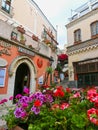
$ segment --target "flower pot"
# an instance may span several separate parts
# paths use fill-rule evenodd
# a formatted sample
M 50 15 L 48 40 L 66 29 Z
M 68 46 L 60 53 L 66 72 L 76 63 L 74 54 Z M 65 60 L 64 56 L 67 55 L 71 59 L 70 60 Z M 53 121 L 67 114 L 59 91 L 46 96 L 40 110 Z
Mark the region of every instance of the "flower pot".
M 17 126 L 12 129 L 13 130 L 25 130 L 19 126 Z
M 17 29 L 20 33 L 25 34 L 25 31 L 23 27 L 22 26 L 18 26 Z
M 38 37 L 33 34 L 32 37 L 33 40 L 38 41 L 39 40 Z
M 23 123 L 18 124 L 20 125 L 14 127 L 12 130 L 28 130 L 28 125 Z

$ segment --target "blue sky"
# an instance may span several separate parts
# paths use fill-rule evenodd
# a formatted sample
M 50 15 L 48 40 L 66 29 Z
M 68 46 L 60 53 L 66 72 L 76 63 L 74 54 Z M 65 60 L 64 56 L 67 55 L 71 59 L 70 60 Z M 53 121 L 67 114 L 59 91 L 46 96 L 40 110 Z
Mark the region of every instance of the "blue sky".
M 72 17 L 71 16 L 71 9 L 74 10 L 76 9 L 85 3 L 91 0 L 47 0 L 49 1 L 45 0 L 34 0 L 39 7 L 43 12 L 48 19 L 55 28 L 56 28 L 56 24 L 58 26 L 57 31 L 57 37 L 58 35 L 57 41 L 59 42 L 59 46 L 62 50 L 64 46 L 64 44 L 68 43 L 67 42 L 67 37 L 66 28 L 65 26 L 68 22 L 68 18 Z

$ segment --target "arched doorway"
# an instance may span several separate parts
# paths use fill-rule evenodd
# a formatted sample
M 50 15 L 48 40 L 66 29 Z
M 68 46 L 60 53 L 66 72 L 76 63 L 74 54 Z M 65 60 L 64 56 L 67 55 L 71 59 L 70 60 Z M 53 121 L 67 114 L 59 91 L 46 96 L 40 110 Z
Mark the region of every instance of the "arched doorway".
M 30 85 L 30 71 L 28 65 L 26 63 L 22 63 L 17 67 L 15 79 L 14 92 L 14 97 L 18 94 L 23 94 L 23 91 L 24 87 L 28 87 L 29 89 Z
M 18 79 L 19 81 L 19 77 L 23 77 L 22 75 L 23 71 L 28 70 L 27 73 L 28 71 L 29 81 L 30 79 L 28 86 L 30 89 L 30 93 L 32 93 L 36 91 L 36 82 L 37 72 L 36 67 L 33 61 L 27 56 L 17 56 L 12 62 L 10 66 L 9 67 L 8 71 L 9 75 L 8 86 L 8 95 L 11 96 L 13 95 L 14 97 L 17 93 L 18 95 L 18 89 L 17 91 L 16 87 L 19 82 Z M 19 67 L 21 71 L 17 71 L 19 70 Z M 22 86 L 21 84 L 18 86 Z M 26 67 L 23 67 L 24 66 Z M 18 73 L 20 74 L 17 74 Z

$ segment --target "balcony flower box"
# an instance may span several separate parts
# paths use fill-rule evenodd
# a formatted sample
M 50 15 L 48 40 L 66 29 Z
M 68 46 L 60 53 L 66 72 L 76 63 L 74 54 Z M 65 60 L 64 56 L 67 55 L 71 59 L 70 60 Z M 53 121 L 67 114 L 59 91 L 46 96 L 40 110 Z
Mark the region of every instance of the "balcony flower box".
M 22 26 L 18 26 L 17 29 L 20 33 L 25 34 L 25 31 L 23 27 Z
M 33 40 L 38 41 L 39 40 L 38 36 L 37 36 L 33 34 L 32 37 Z

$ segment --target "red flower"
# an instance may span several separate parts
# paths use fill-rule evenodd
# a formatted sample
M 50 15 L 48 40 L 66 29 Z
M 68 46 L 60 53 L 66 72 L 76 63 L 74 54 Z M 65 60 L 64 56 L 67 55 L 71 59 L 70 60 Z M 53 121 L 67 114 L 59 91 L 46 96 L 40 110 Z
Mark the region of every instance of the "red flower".
M 59 109 L 59 104 L 53 104 L 51 108 L 52 110 Z
M 41 104 L 40 100 L 36 100 L 34 103 L 35 108 L 36 107 L 40 107 L 41 105 Z
M 7 99 L 2 99 L 0 102 L 0 104 L 2 104 L 8 101 Z
M 10 99 L 8 100 L 13 100 L 14 97 L 12 96 L 8 98 Z
M 70 93 L 71 91 L 71 89 L 70 88 L 66 88 L 66 92 Z
M 93 88 L 87 91 L 87 99 L 91 101 L 89 102 L 94 102 L 97 106 L 98 102 L 98 94 L 96 89 L 94 88 Z
M 82 97 L 80 96 L 80 92 L 78 92 L 74 94 L 73 97 L 74 98 Z
M 58 87 L 54 92 L 54 96 L 57 97 L 64 97 L 64 94 L 62 86 Z
M 42 85 L 43 88 L 49 88 L 49 86 L 47 85 Z
M 98 125 L 98 109 L 92 108 L 88 110 L 87 113 L 89 119 L 93 124 Z
M 58 56 L 58 60 L 64 60 L 68 59 L 68 56 L 65 54 L 61 54 Z
M 69 104 L 67 103 L 63 103 L 60 105 L 60 109 L 63 110 L 69 107 Z

